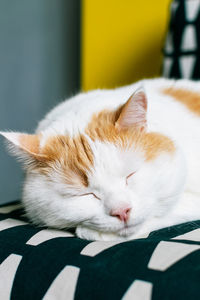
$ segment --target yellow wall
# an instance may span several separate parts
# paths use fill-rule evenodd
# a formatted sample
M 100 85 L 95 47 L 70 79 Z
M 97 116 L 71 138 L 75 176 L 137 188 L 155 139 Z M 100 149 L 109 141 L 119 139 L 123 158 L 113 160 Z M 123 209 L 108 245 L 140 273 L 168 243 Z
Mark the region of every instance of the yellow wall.
M 85 90 L 96 88 L 113 87 L 129 83 L 145 77 L 159 76 L 161 64 L 161 47 L 162 47 L 168 22 L 168 17 L 170 0 L 82 0 L 82 59 L 81 81 L 82 89 Z

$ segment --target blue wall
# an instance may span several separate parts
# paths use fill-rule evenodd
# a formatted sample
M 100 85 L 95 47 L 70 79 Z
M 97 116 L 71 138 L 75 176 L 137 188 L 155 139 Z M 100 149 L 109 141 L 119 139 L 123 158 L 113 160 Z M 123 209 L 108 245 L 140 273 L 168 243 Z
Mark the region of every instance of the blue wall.
M 16 1 L 8 0 L 0 0 L 0 130 L 10 130 L 28 132 L 32 133 L 38 122 L 46 112 L 52 108 L 55 104 L 69 96 L 73 95 L 79 88 L 79 75 L 80 57 L 79 53 L 80 45 L 80 0 L 20 0 Z M 13 157 L 7 155 L 3 142 L 3 137 L 0 140 L 0 203 L 11 201 L 20 197 L 23 175 L 19 165 Z

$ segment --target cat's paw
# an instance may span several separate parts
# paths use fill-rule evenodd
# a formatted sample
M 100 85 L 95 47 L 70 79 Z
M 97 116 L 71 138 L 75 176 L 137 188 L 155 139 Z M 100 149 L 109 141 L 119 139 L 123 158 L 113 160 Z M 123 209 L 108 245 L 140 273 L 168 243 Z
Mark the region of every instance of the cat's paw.
M 79 225 L 76 229 L 76 235 L 80 238 L 88 240 L 105 241 L 125 241 L 125 238 L 119 237 L 118 235 L 110 233 L 100 232 L 95 230 L 80 226 Z

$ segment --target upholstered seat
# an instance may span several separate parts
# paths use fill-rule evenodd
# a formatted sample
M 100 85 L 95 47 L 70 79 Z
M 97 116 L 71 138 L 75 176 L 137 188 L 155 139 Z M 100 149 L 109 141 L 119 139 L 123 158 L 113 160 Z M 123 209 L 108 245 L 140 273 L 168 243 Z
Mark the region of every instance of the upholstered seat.
M 69 232 L 36 227 L 28 223 L 18 202 L 0 208 L 0 299 L 26 300 L 53 299 L 57 300 L 62 299 L 77 299 L 81 300 L 106 299 L 124 300 L 133 299 L 198 299 L 200 291 L 199 279 L 200 275 L 200 221 L 187 223 L 164 229 L 151 233 L 149 237 L 121 243 L 117 242 L 102 242 L 82 240 L 73 236 L 73 233 Z

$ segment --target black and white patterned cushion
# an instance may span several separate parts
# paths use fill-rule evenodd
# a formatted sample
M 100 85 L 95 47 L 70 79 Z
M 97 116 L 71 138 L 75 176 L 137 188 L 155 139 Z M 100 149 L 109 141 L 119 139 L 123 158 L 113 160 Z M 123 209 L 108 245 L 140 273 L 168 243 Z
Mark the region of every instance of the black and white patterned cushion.
M 37 227 L 31 225 L 24 216 L 19 202 L 8 206 L 0 207 L 0 299 L 23 300 L 37 300 L 41 299 L 48 300 L 87 300 L 106 300 L 163 299 L 199 299 L 200 291 L 200 221 L 192 222 L 164 229 L 151 233 L 149 237 L 121 243 L 117 242 L 103 242 L 82 240 L 75 237 L 69 232 Z
M 171 14 L 169 28 L 164 49 L 163 76 L 169 78 L 175 78 L 200 79 L 200 0 L 174 0 L 171 5 Z

